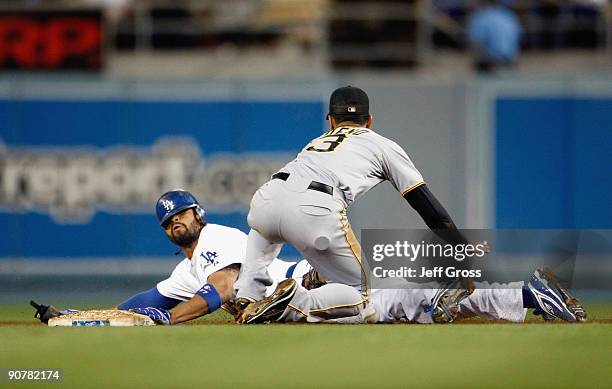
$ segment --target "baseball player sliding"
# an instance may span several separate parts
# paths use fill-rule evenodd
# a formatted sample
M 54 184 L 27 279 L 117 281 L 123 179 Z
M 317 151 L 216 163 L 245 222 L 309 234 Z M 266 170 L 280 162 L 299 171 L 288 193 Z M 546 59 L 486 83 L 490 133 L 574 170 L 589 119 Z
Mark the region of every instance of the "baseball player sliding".
M 212 313 L 233 297 L 235 292 L 234 286 L 245 255 L 247 235 L 237 229 L 215 224 L 208 223 L 205 218 L 205 211 L 192 194 L 183 190 L 173 190 L 162 195 L 157 202 L 156 207 L 157 218 L 169 239 L 179 247 L 185 257 L 175 268 L 170 277 L 160 282 L 153 288 L 135 295 L 118 305 L 117 309 L 130 310 L 148 316 L 158 324 L 176 324 Z M 317 274 L 307 272 L 310 268 L 306 262 L 298 264 L 274 259 L 269 271 L 277 282 L 293 276 L 295 271 L 297 281 L 308 287 L 317 287 Z M 35 304 L 38 318 L 46 324 L 50 318 L 77 311 L 67 310 L 60 311 L 51 306 Z M 267 292 L 269 294 L 275 290 L 276 283 L 272 283 Z M 230 305 L 224 305 L 229 310 Z
M 134 312 L 147 315 L 159 324 L 176 324 L 202 316 L 213 312 L 234 297 L 235 293 L 234 285 L 238 277 L 240 266 L 244 261 L 247 236 L 238 229 L 207 223 L 204 210 L 192 194 L 182 190 L 175 190 L 166 193 L 159 198 L 156 208 L 158 220 L 169 239 L 180 247 L 185 256 L 184 260 L 177 265 L 169 278 L 159 283 L 155 288 L 132 297 L 118 306 L 119 309 L 128 309 Z M 292 275 L 298 265 L 273 258 L 273 274 L 277 280 L 282 280 Z M 268 293 L 272 293 L 277 283 L 273 283 Z M 299 268 L 298 272 L 303 276 L 307 272 Z M 233 306 L 227 305 L 228 311 Z
M 251 229 L 248 237 L 246 257 L 237 286 L 236 309 L 241 312 L 237 321 L 242 324 L 276 320 L 317 322 L 326 319 L 360 315 L 367 298 L 367 277 L 361 262 L 361 249 L 347 219 L 346 210 L 355 200 L 383 181 L 389 181 L 419 214 L 428 226 L 450 243 L 466 243 L 448 213 L 429 190 L 421 175 L 403 149 L 396 143 L 371 130 L 372 121 L 367 93 L 358 88 L 349 86 L 335 90 L 330 97 L 328 118 L 331 129 L 313 140 L 291 161 L 258 190 L 253 197 L 248 218 Z M 280 283 L 273 294 L 264 299 L 266 288 L 273 282 L 266 270 L 285 242 L 292 244 L 329 283 L 315 290 L 308 291 L 290 279 Z M 314 308 L 315 304 L 324 308 Z
M 119 304 L 118 308 L 147 315 L 158 324 L 176 324 L 213 312 L 232 297 L 240 265 L 244 260 L 247 236 L 237 229 L 209 223 L 205 220 L 205 212 L 193 195 L 186 191 L 175 190 L 163 194 L 157 202 L 157 217 L 168 238 L 180 247 L 185 257 L 176 267 L 170 277 L 158 283 L 156 287 L 136 295 Z M 338 323 L 361 323 L 394 322 L 404 320 L 421 323 L 433 323 L 434 317 L 428 310 L 434 300 L 439 302 L 438 306 L 445 309 L 456 302 L 456 310 L 448 313 L 447 322 L 460 317 L 477 316 L 488 319 L 504 319 L 512 321 L 523 321 L 526 308 L 534 308 L 547 319 L 558 318 L 569 321 L 585 321 L 586 314 L 577 300 L 561 287 L 552 273 L 537 271 L 527 285 L 517 283 L 504 287 L 487 285 L 461 301 L 448 301 L 443 298 L 435 299 L 441 290 L 436 287 L 427 290 L 422 287 L 372 291 L 369 308 L 364 314 L 333 320 Z M 276 285 L 289 279 L 311 293 L 311 300 L 306 299 L 296 303 L 295 310 L 325 312 L 327 300 L 317 298 L 324 295 L 316 292 L 328 289 L 325 279 L 315 272 L 307 261 L 292 263 L 274 258 L 267 270 L 273 283 L 265 290 L 266 295 L 273 295 Z M 49 319 L 75 310 L 60 311 L 52 307 L 34 304 L 37 309 L 37 318 L 46 323 Z M 229 303 L 223 306 L 231 311 Z M 351 298 L 352 294 L 340 295 Z

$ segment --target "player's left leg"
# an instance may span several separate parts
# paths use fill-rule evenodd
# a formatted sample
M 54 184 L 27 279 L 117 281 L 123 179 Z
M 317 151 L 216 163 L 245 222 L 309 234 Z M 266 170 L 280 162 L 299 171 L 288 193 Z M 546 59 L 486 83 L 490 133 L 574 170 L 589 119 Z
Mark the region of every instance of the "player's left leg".
M 294 279 L 288 279 L 279 283 L 275 291 L 269 296 L 248 306 L 238 322 L 247 324 L 279 321 L 284 322 L 305 322 L 316 323 L 332 319 L 357 316 L 361 314 L 363 306 L 363 298 L 360 292 L 356 289 L 347 285 L 339 284 L 327 284 L 315 289 L 307 290 Z
M 559 281 L 550 269 L 537 269 L 527 284 L 521 281 L 503 284 L 476 283 L 476 288 L 472 294 L 459 302 L 459 311 L 452 319 L 477 316 L 485 319 L 498 320 L 506 320 L 514 322 L 520 322 L 524 321 L 527 309 L 534 308 L 536 313 L 542 314 L 547 321 L 556 318 L 572 322 L 581 322 L 586 321 L 587 314 L 577 298 L 571 295 L 567 289 Z
M 362 316 L 363 297 L 357 289 L 341 284 L 328 284 L 310 265 L 307 261 L 303 260 L 292 265 L 276 259 L 267 270 L 278 284 L 268 297 L 256 303 L 249 310 L 248 316 L 243 322 L 254 323 L 276 321 L 317 322 L 333 320 L 338 317 L 347 318 L 349 323 L 362 323 L 372 319 L 368 317 Z M 316 279 L 305 283 L 306 277 L 315 277 Z M 292 280 L 282 279 L 289 276 Z M 378 312 L 369 312 L 370 316 Z
M 466 298 L 459 303 L 460 310 L 457 318 L 463 318 L 477 316 L 484 319 L 491 320 L 505 320 L 513 322 L 523 322 L 525 318 L 527 310 L 524 306 L 523 302 L 522 291 L 523 282 L 513 282 L 511 283 L 501 284 L 495 283 L 491 284 L 487 283 L 476 283 L 476 289 Z
M 364 306 L 362 294 L 355 288 L 343 284 L 335 283 L 324 285 L 318 288 L 309 290 L 299 286 L 294 297 L 283 314 L 280 318 L 281 321 L 303 321 L 314 323 L 332 319 L 350 317 L 360 315 Z

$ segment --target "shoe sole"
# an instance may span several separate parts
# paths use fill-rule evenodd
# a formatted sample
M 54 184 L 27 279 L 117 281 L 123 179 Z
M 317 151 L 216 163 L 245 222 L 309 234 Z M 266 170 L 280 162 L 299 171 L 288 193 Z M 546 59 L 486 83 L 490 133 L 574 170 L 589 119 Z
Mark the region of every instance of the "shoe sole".
M 271 310 L 281 304 L 285 303 L 285 307 L 293 297 L 297 289 L 297 282 L 292 279 L 288 279 L 281 282 L 273 294 L 254 304 L 259 305 L 254 307 L 255 311 L 250 317 L 246 318 L 244 322 L 247 324 L 252 324 Z M 290 284 L 287 289 L 283 283 Z
M 554 273 L 549 268 L 545 267 L 538 270 L 541 275 L 549 284 L 560 292 L 563 299 L 568 309 L 574 316 L 578 322 L 587 322 L 587 315 L 586 311 L 580 303 L 579 299 L 571 295 L 568 290 L 564 287 L 562 285 Z
M 463 287 L 463 285 L 460 279 L 458 279 L 449 281 L 438 290 L 432 299 L 430 304 L 426 310 L 426 312 L 431 312 L 433 321 L 438 324 L 444 324 L 453 322 L 456 318 L 459 312 L 459 303 L 472 294 L 473 290 L 469 291 Z M 436 308 L 440 309 L 446 318 L 446 320 L 442 320 L 436 316 Z M 441 304 L 439 300 L 446 299 L 453 304 L 450 305 Z

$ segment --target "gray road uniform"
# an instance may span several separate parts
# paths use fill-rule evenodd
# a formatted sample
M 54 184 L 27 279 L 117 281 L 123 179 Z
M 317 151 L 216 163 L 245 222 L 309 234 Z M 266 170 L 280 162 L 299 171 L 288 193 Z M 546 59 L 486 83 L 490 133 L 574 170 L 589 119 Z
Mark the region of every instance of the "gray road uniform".
M 361 248 L 347 219 L 346 208 L 369 190 L 387 179 L 402 195 L 424 184 L 423 178 L 403 149 L 396 143 L 365 127 L 344 126 L 334 129 L 313 140 L 290 162 L 277 173 L 254 194 L 247 221 L 252 229 L 248 238 L 246 258 L 237 285 L 237 296 L 260 300 L 264 295 L 266 287 L 271 281 L 266 269 L 270 263 L 278 254 L 284 242 L 292 244 L 329 283 L 310 292 L 300 287 L 281 319 L 288 321 L 318 321 L 331 318 L 358 315 L 367 297 L 367 277 L 361 262 Z

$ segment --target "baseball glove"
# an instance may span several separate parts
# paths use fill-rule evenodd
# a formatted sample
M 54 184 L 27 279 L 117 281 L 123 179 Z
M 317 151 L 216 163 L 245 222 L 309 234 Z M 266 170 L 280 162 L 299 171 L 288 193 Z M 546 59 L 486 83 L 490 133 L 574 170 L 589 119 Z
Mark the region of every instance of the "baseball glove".
M 323 276 L 312 267 L 303 277 L 302 281 L 302 285 L 305 289 L 309 290 L 314 289 L 326 284 L 326 281 Z
M 243 312 L 253 301 L 249 299 L 241 297 L 236 299 L 231 300 L 222 305 L 221 308 L 232 315 L 237 321 Z
M 51 305 L 44 305 L 38 304 L 31 299 L 30 305 L 36 309 L 35 318 L 39 319 L 43 324 L 48 324 L 49 319 L 57 317 L 63 315 L 58 309 Z

